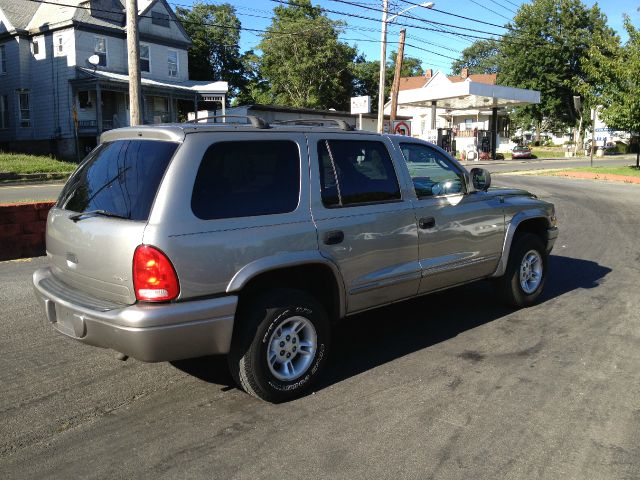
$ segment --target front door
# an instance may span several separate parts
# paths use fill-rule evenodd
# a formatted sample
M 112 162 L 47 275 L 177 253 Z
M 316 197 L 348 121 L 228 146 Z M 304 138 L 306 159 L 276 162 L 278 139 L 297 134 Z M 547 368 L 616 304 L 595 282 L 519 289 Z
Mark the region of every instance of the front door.
M 412 296 L 417 293 L 421 270 L 418 261 L 418 245 L 416 221 L 411 202 L 398 176 L 396 167 L 389 152 L 393 149 L 389 141 L 376 135 L 350 134 L 313 134 L 308 137 L 311 160 L 312 214 L 318 233 L 319 247 L 322 254 L 338 265 L 343 276 L 347 296 L 347 312 L 351 313 Z
M 503 210 L 500 198 L 484 192 L 467 193 L 463 172 L 460 167 L 439 150 L 431 146 L 407 139 L 398 141 L 398 145 L 408 166 L 417 199 L 414 205 L 418 223 L 419 253 L 422 275 L 419 292 L 423 293 L 485 277 L 494 272 L 501 255 L 505 231 Z

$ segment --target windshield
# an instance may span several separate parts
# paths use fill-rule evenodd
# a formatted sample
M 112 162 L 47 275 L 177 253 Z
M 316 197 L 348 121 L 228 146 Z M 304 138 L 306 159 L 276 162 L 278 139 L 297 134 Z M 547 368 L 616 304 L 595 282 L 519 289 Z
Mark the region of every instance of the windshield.
M 87 157 L 68 181 L 61 193 L 57 203 L 57 207 L 80 213 L 92 211 L 101 211 L 115 216 L 133 220 L 147 220 L 161 180 L 178 145 L 177 143 L 152 140 L 120 140 L 100 145 Z

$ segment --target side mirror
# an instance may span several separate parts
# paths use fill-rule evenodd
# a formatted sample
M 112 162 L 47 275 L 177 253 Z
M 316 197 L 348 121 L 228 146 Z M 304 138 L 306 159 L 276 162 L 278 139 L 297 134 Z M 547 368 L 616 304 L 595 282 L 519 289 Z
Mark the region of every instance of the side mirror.
M 479 168 L 473 168 L 470 172 L 471 180 L 474 187 L 477 191 L 487 191 L 491 184 L 491 176 L 489 171 L 485 169 Z

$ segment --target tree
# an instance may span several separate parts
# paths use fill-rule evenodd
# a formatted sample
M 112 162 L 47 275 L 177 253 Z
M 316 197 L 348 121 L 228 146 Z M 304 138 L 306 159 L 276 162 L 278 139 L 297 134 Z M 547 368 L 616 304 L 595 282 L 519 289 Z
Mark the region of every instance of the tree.
M 235 13 L 235 8 L 229 4 L 214 5 L 199 3 L 194 3 L 191 10 L 181 7 L 176 7 L 176 14 L 193 42 L 188 52 L 189 64 L 189 78 L 195 80 L 221 80 L 229 82 L 230 92 L 232 96 L 238 95 L 246 86 L 245 72 L 240 53 L 239 45 L 241 24 Z
M 499 69 L 498 65 L 500 52 L 500 45 L 498 41 L 494 39 L 480 40 L 475 42 L 469 47 L 462 51 L 462 57 L 452 63 L 451 69 L 454 74 L 459 75 L 463 68 L 467 68 L 469 74 L 493 74 L 498 73 Z
M 356 55 L 356 49 L 338 40 L 338 36 L 344 26 L 342 22 L 330 20 L 320 9 L 311 5 L 310 0 L 293 0 L 286 6 L 275 7 L 271 25 L 263 35 L 258 47 L 262 52 L 258 76 L 266 81 L 267 92 L 262 92 L 272 103 L 298 107 L 347 109 L 352 89 L 352 72 L 350 65 Z
M 588 52 L 595 43 L 616 35 L 606 24 L 606 17 L 596 4 L 589 9 L 579 0 L 535 0 L 529 4 L 523 4 L 519 9 L 512 24 L 508 25 L 509 30 L 499 41 L 500 48 L 498 84 L 541 91 L 541 104 L 522 107 L 523 114 L 532 118 L 538 127 L 538 136 L 543 119 L 548 118 L 561 125 L 574 126 L 578 115 L 573 106 L 573 96 L 582 92 L 593 80 L 584 67 Z M 587 109 L 590 104 L 583 102 Z
M 592 77 L 597 79 L 597 87 L 593 93 L 593 103 L 603 106 L 599 114 L 608 126 L 633 133 L 637 135 L 640 131 L 640 80 L 638 76 L 640 69 L 640 31 L 633 26 L 629 17 L 625 14 L 624 25 L 629 37 L 625 44 L 621 45 L 618 37 L 612 38 L 604 38 L 590 48 L 585 68 Z M 636 158 L 636 168 L 640 168 L 640 149 Z

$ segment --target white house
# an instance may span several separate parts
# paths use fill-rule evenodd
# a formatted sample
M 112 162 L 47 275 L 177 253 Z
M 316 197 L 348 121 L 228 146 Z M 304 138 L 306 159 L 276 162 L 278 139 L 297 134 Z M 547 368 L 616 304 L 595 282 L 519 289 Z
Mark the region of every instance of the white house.
M 128 70 L 124 5 L 118 0 L 50 0 L 46 3 L 23 0 L 0 0 L 0 149 L 52 153 L 64 157 L 81 156 L 96 144 L 96 139 L 104 130 L 129 125 Z M 225 102 L 228 86 L 226 82 L 197 82 L 189 80 L 187 50 L 192 43 L 166 0 L 139 0 L 140 65 L 142 73 L 143 123 L 176 122 L 179 112 L 192 110 L 205 101 Z M 97 66 L 88 62 L 91 56 L 97 56 Z

